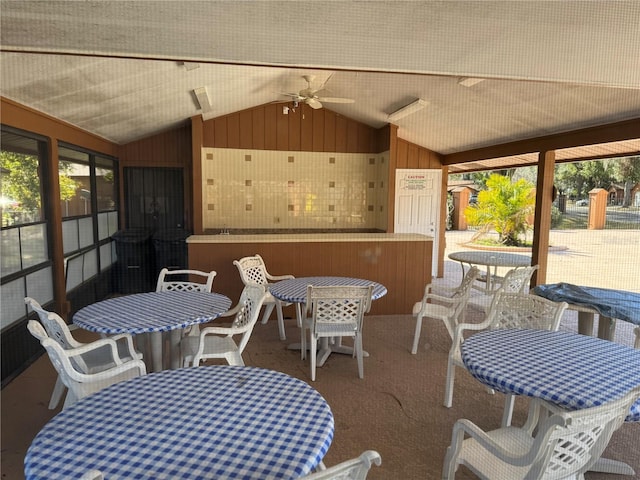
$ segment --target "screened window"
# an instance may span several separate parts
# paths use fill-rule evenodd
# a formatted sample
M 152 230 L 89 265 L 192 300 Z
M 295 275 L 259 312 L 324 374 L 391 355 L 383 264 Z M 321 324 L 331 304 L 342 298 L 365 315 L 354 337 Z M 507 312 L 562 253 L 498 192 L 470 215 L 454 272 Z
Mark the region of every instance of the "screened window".
M 3 329 L 26 315 L 26 307 L 22 299 L 26 296 L 30 296 L 42 303 L 50 302 L 53 298 L 52 274 L 49 250 L 48 227 L 46 220 L 43 190 L 43 171 L 46 167 L 46 143 L 44 139 L 11 129 L 2 127 L 0 145 L 0 209 L 2 220 L 2 227 L 0 235 L 1 261 L 1 271 L 0 304 L 1 320 L 0 325 Z
M 66 291 L 71 291 L 110 267 L 115 261 L 115 250 L 110 237 L 117 231 L 118 222 L 117 205 L 117 164 L 115 160 L 92 152 L 82 150 L 69 145 L 59 147 L 60 198 L 63 215 L 62 231 L 63 235 L 63 249 L 65 256 Z

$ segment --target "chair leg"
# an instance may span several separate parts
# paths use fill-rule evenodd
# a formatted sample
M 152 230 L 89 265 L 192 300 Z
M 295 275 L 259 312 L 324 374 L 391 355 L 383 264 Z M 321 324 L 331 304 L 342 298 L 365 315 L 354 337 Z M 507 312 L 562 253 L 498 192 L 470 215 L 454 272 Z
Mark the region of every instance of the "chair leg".
M 310 351 L 311 377 L 312 381 L 315 381 L 316 371 L 316 366 L 317 344 L 317 338 L 312 333 L 310 337 L 311 348 Z
M 275 303 L 271 303 L 273 304 L 269 304 L 265 305 L 265 308 L 262 320 L 262 324 L 266 324 L 275 306 Z
M 282 305 L 278 300 L 275 305 L 276 305 L 276 309 L 278 324 L 280 340 L 286 340 L 286 337 L 284 325 L 284 321 L 282 307 Z
M 354 343 L 354 348 L 357 359 L 359 379 L 363 379 L 363 356 L 362 337 L 359 331 L 355 336 Z
M 301 332 L 301 360 L 305 360 L 306 358 L 306 351 L 307 347 L 306 346 L 306 329 L 303 325 L 300 330 Z
M 513 410 L 514 406 L 515 396 L 511 394 L 507 394 L 505 398 L 505 405 L 503 413 L 502 422 L 501 427 L 507 427 L 511 425 Z
M 416 320 L 416 324 L 413 344 L 411 352 L 413 354 L 417 354 L 418 346 L 421 330 L 423 317 L 420 315 L 418 315 Z
M 48 408 L 52 410 L 56 408 L 60 402 L 65 391 L 66 387 L 59 376 L 58 376 L 52 393 Z
M 456 365 L 449 359 L 447 368 L 447 372 L 445 392 L 444 406 L 451 409 L 452 403 L 453 392 L 455 376 L 455 371 Z
M 229 365 L 241 366 L 245 366 L 245 364 L 241 355 L 239 352 L 228 352 L 228 353 L 224 355 L 226 360 Z

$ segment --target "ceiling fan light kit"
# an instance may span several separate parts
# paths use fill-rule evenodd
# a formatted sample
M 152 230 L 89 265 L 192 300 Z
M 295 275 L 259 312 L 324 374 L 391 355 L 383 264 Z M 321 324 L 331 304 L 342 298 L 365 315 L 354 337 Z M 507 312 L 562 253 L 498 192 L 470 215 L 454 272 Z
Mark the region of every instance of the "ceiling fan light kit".
M 388 121 L 393 122 L 406 117 L 415 113 L 424 108 L 428 105 L 428 102 L 422 99 L 418 99 L 413 102 L 395 111 L 388 115 Z

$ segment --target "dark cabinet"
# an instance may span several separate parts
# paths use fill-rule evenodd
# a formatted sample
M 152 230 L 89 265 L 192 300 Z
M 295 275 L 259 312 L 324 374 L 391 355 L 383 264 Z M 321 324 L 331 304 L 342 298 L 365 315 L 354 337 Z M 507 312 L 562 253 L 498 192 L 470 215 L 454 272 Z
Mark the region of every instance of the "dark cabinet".
M 183 170 L 179 168 L 147 168 L 125 167 L 124 172 L 124 183 L 126 208 L 125 221 L 127 229 L 144 229 L 153 233 L 157 231 L 183 228 L 185 224 Z

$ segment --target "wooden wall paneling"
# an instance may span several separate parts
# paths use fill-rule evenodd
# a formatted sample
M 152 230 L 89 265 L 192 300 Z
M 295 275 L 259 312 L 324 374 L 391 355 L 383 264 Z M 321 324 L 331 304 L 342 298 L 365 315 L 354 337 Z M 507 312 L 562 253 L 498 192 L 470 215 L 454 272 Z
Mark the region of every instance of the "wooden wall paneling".
M 412 143 L 408 143 L 407 160 L 407 164 L 408 168 L 419 168 L 419 150 L 418 146 Z
M 358 123 L 352 120 L 348 119 L 347 122 L 347 142 L 346 151 L 349 153 L 358 153 Z
M 239 113 L 239 148 L 244 149 L 253 149 L 253 110 L 244 110 Z
M 307 104 L 303 104 L 299 106 L 299 111 L 301 111 L 302 118 L 301 123 L 301 140 L 300 147 L 301 151 L 313 151 L 313 136 L 314 132 L 313 123 L 314 120 L 313 115 L 313 110 Z
M 203 122 L 201 115 L 198 115 L 191 118 L 191 158 L 192 162 L 191 189 L 192 203 L 191 201 L 192 215 L 190 216 L 192 224 L 192 231 L 196 234 L 202 234 L 204 230 L 203 225 L 203 204 L 202 149 L 204 145 L 204 134 L 206 129 L 204 124 L 210 124 L 213 122 Z
M 306 255 L 302 258 L 298 268 L 293 275 L 298 276 L 331 275 L 335 273 L 332 267 L 332 249 L 330 243 L 319 242 L 314 244 L 313 249 L 313 255 Z
M 408 145 L 406 141 L 398 139 L 397 145 L 396 162 L 395 169 L 404 169 L 408 168 Z
M 235 149 L 240 148 L 240 117 L 239 113 L 234 113 L 226 117 L 227 121 L 227 148 L 233 148 Z
M 333 146 L 333 151 L 338 152 L 348 152 L 348 141 L 347 120 L 345 117 L 333 114 L 333 137 L 334 141 Z
M 378 150 L 376 148 L 376 142 L 373 141 L 374 135 L 374 131 L 367 126 L 357 122 L 358 147 L 357 148 L 358 152 L 367 153 L 378 153 Z
M 281 109 L 279 109 L 276 114 L 276 150 L 286 151 L 290 150 L 289 137 L 289 115 L 284 115 Z
M 390 150 L 391 140 L 392 124 L 387 124 L 374 132 L 375 149 L 373 151 L 377 153 L 384 152 Z M 394 128 L 397 130 L 397 127 Z
M 251 148 L 256 150 L 265 149 L 265 108 L 256 108 L 251 110 L 252 116 L 252 141 Z
M 418 154 L 418 167 L 416 168 L 423 169 L 427 169 L 432 168 L 431 165 L 430 155 L 429 151 L 423 148 L 420 148 Z
M 202 122 L 202 145 L 205 147 L 216 147 L 216 142 L 215 121 L 212 119 Z M 195 122 L 193 122 L 194 117 L 192 117 L 192 121 L 193 128 L 195 128 Z
M 339 119 L 334 112 L 324 109 L 324 133 L 323 152 L 333 152 L 340 151 L 338 136 L 340 132 L 340 127 L 338 121 Z
M 227 117 L 221 117 L 213 120 L 215 136 L 214 137 L 215 142 L 213 146 L 216 148 L 228 148 Z
M 277 150 L 277 107 L 281 105 L 275 104 L 264 106 L 265 118 L 264 122 L 265 126 L 265 141 L 264 148 L 267 150 Z
M 180 129 L 174 129 L 165 133 L 159 140 L 160 145 L 159 146 L 162 150 L 161 154 L 168 163 L 173 163 L 177 166 L 185 166 L 178 151 L 179 145 Z
M 325 113 L 324 108 L 319 110 L 313 110 L 313 151 L 320 152 L 324 152 L 325 136 L 325 125 L 324 121 Z
M 291 151 L 300 151 L 301 143 L 301 119 L 302 115 L 300 107 L 294 111 L 289 109 L 289 114 L 284 116 L 288 118 L 288 134 L 289 142 L 288 149 Z
M 398 139 L 397 135 L 398 127 L 392 124 L 389 124 L 389 154 L 388 177 L 388 187 L 387 210 L 387 232 L 392 233 L 394 229 L 395 190 L 395 177 L 396 179 L 395 171 L 397 167 L 397 161 Z

